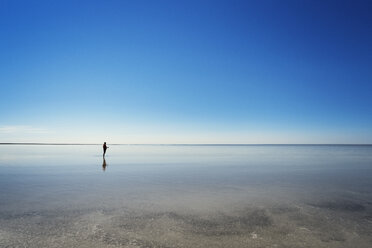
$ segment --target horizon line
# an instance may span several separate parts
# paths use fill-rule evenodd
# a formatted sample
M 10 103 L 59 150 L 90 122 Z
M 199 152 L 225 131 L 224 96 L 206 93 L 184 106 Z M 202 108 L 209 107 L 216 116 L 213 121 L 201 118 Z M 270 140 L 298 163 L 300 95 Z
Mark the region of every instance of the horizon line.
M 206 146 L 276 146 L 274 145 L 281 146 L 332 146 L 372 146 L 372 143 L 364 144 L 366 143 L 113 143 L 109 145 L 118 145 L 149 146 Z M 46 142 L 0 142 L 0 145 L 103 145 L 100 143 L 56 143 L 50 142 L 52 143 Z

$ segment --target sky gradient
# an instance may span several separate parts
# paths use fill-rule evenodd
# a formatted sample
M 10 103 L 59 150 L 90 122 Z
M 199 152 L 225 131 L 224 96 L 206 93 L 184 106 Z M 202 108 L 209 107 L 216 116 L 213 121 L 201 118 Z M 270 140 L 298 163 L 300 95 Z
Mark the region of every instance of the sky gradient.
M 40 142 L 119 143 L 372 143 L 372 5 L 372 1 L 134 1 L 32 1 L 0 0 L 0 142 Z

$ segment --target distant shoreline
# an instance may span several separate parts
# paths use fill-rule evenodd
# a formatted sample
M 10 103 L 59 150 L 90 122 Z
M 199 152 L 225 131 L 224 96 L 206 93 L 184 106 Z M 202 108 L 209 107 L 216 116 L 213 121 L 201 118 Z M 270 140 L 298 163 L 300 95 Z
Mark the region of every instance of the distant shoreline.
M 116 143 L 118 144 L 109 144 L 112 145 L 118 145 L 139 146 L 372 146 L 372 144 L 122 144 Z M 31 143 L 25 142 L 2 142 L 4 143 L 0 143 L 0 145 L 81 145 L 79 146 L 88 145 L 101 145 L 103 144 L 87 143 L 49 143 L 29 142 Z

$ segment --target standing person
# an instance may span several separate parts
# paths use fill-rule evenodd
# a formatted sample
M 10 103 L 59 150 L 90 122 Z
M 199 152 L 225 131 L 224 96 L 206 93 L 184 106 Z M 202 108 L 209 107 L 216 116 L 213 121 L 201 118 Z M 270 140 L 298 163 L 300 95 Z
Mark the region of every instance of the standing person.
M 104 142 L 103 147 L 103 156 L 104 158 L 107 148 L 109 148 L 106 144 L 106 142 Z

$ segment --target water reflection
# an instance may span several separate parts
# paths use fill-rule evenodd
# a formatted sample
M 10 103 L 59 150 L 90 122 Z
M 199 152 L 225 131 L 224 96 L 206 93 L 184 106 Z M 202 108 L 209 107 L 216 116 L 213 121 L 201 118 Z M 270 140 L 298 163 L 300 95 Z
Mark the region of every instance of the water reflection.
M 104 156 L 101 164 L 101 146 L 29 146 L 0 146 L 0 247 L 111 247 L 227 247 L 301 247 L 306 241 L 306 247 L 347 247 L 370 248 L 372 243 L 372 146 L 118 146 L 113 146 L 108 164 Z M 101 165 L 104 173 L 109 163 L 113 165 L 108 174 L 102 175 L 100 171 Z
M 106 157 L 103 157 L 103 161 L 102 166 L 103 171 L 105 171 L 107 166 L 107 164 L 105 158 Z

